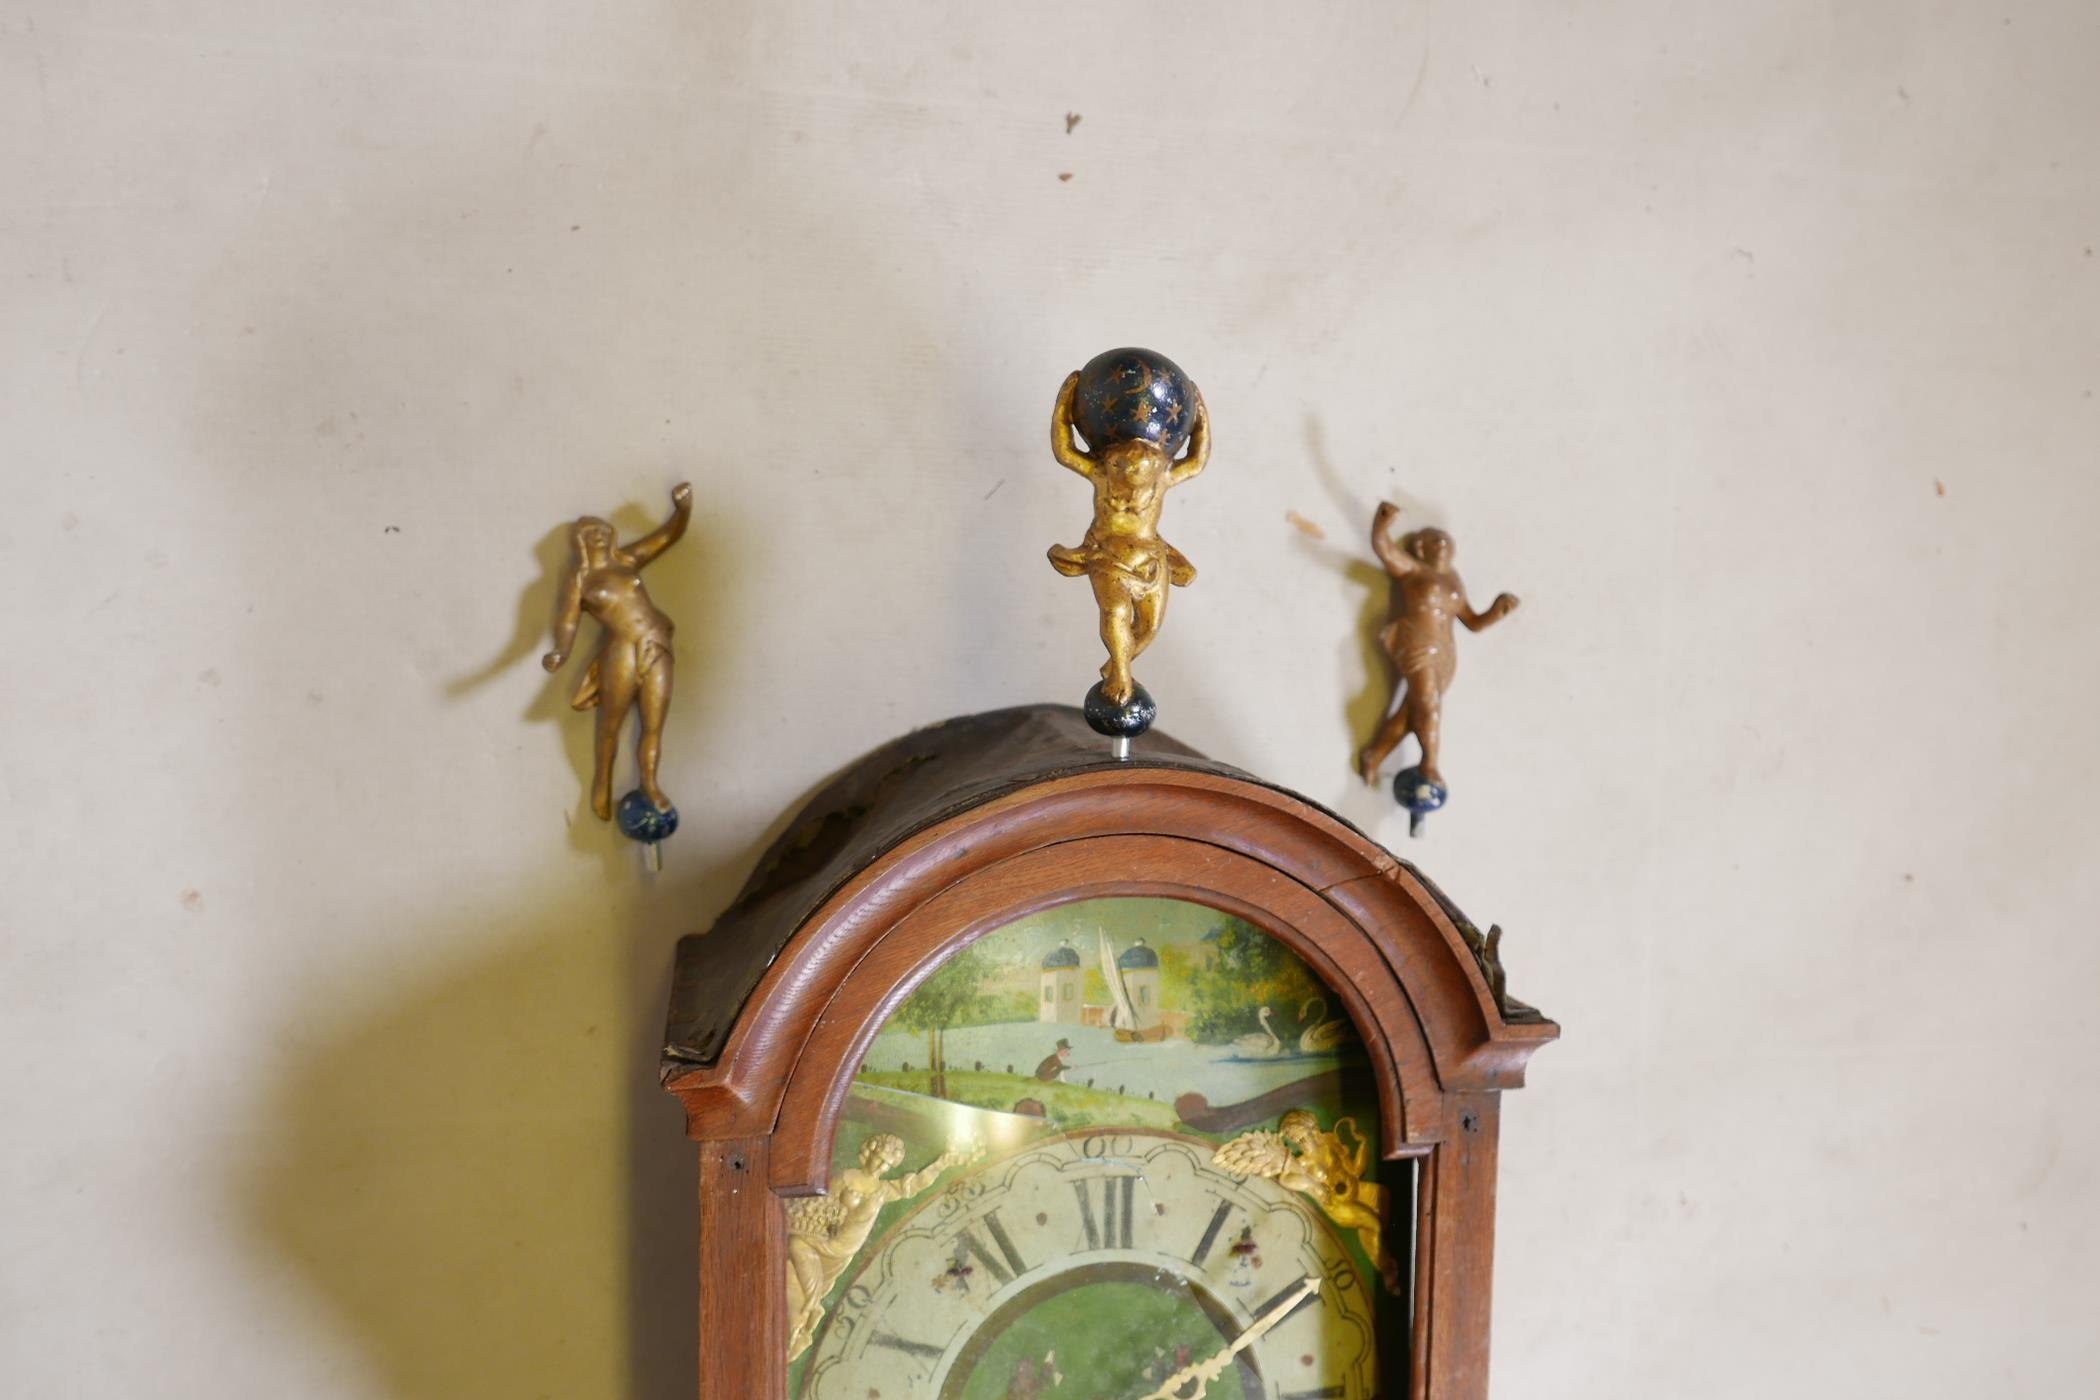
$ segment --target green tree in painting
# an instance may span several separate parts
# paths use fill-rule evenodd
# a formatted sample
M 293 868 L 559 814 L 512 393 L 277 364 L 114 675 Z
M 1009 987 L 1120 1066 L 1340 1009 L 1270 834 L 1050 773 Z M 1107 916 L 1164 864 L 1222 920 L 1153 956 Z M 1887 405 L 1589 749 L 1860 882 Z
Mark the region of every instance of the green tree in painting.
M 1031 987 L 991 993 L 982 999 L 982 1003 L 973 1014 L 970 1024 L 1005 1024 L 1036 1021 L 1038 1011 L 1037 994 Z
M 1325 990 L 1304 963 L 1283 944 L 1246 921 L 1230 915 L 1202 938 L 1214 955 L 1189 969 L 1189 1035 L 1194 1041 L 1220 1043 L 1257 1029 L 1259 1007 L 1269 1005 L 1287 1016 L 1307 999 Z
M 1165 1010 L 1181 1011 L 1188 1009 L 1189 992 L 1194 976 L 1202 961 L 1189 945 L 1178 943 L 1166 943 L 1158 949 L 1161 960 L 1161 1007 Z
M 995 969 L 974 944 L 950 958 L 908 997 L 891 1019 L 896 1026 L 925 1035 L 928 1050 L 929 1092 L 937 1097 L 947 1097 L 943 1035 L 948 1029 L 980 1020 L 993 1000 L 984 993 L 984 983 Z

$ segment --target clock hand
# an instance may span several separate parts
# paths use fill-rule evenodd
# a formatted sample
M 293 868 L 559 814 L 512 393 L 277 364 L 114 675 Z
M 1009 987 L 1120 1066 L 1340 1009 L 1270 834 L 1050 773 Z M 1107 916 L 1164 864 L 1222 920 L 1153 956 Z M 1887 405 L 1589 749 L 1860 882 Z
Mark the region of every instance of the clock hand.
M 1248 1327 L 1226 1348 L 1205 1360 L 1188 1366 L 1168 1377 L 1158 1388 L 1138 1400 L 1201 1400 L 1211 1380 L 1215 1380 L 1240 1353 L 1288 1316 L 1304 1298 L 1317 1293 L 1321 1285 L 1320 1275 L 1308 1275 L 1295 1292 Z M 1179 1395 L 1181 1388 L 1193 1381 L 1199 1386 L 1191 1395 Z

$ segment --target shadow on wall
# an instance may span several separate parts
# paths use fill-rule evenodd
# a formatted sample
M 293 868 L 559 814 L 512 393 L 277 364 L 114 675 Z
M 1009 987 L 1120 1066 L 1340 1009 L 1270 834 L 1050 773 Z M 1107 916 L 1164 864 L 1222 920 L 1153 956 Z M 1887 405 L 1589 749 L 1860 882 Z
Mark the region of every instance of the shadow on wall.
M 666 452 L 662 486 L 691 475 L 697 500 L 692 530 L 646 574 L 651 594 L 677 624 L 678 687 L 666 736 L 664 782 L 687 819 L 658 882 L 644 877 L 637 848 L 587 811 L 592 721 L 568 705 L 596 637 L 587 628 L 562 675 L 542 675 L 556 581 L 568 563 L 568 521 L 549 522 L 510 635 L 478 669 L 437 682 L 432 708 L 525 670 L 541 681 L 526 711 L 531 755 L 551 722 L 577 781 L 568 844 L 599 863 L 599 880 L 563 861 L 478 903 L 468 891 L 416 926 L 417 940 L 445 970 L 366 969 L 353 1002 L 328 987 L 289 992 L 284 1019 L 303 1030 L 286 1069 L 254 1110 L 254 1152 L 227 1184 L 277 1279 L 286 1260 L 351 1333 L 386 1394 L 408 1400 L 497 1400 L 691 1396 L 697 1371 L 696 1160 L 678 1107 L 655 1079 L 675 941 L 722 909 L 777 829 L 727 835 L 705 820 L 706 754 L 752 740 L 737 698 L 753 620 L 740 578 L 789 576 L 797 544 L 714 514 L 708 469 L 754 446 L 711 436 Z M 401 386 L 450 365 L 511 354 L 501 334 L 523 294 L 476 278 L 497 230 L 547 222 L 535 186 L 522 180 L 460 222 L 412 243 L 427 278 L 446 268 L 448 293 L 406 322 L 334 301 L 302 302 L 296 318 L 256 316 L 275 335 L 215 409 L 282 466 L 272 489 L 305 491 L 345 476 L 302 429 L 340 404 L 409 402 L 396 416 L 366 415 L 371 454 L 429 462 L 431 475 L 496 477 L 507 452 L 589 456 L 536 417 L 545 440 L 518 441 L 500 417 L 445 416 Z M 893 327 L 900 346 L 929 341 L 909 309 L 890 300 L 871 254 L 836 240 L 837 222 L 762 184 L 710 203 L 732 210 L 698 231 L 783 224 L 829 243 L 826 281 L 773 287 L 763 340 L 821 346 L 834 317 Z M 395 224 L 435 203 L 387 166 L 331 206 L 355 212 L 356 228 L 331 230 L 332 270 L 291 259 L 266 285 L 387 285 L 403 252 Z M 673 349 L 688 358 L 765 357 L 750 325 L 696 314 Z M 582 358 L 560 401 L 631 403 L 634 377 L 615 353 Z M 494 128 L 446 135 L 458 160 L 513 160 L 538 115 L 511 113 Z M 579 496 L 558 509 L 606 511 L 627 538 L 655 525 L 668 502 L 593 500 L 588 467 L 575 467 Z M 608 266 L 658 266 L 687 232 L 650 228 L 638 248 L 607 250 Z M 518 333 L 567 342 L 590 337 L 558 318 L 520 317 Z M 252 757 L 245 779 L 259 795 L 278 781 L 267 756 Z M 273 832 L 258 829 L 254 859 L 271 869 Z M 633 353 L 652 365 L 670 351 L 645 343 Z M 698 280 L 676 284 L 697 303 L 711 292 Z M 519 735 L 490 735 L 490 752 L 507 752 Z M 619 776 L 633 773 L 631 720 Z M 400 918 L 378 894 L 371 917 Z M 645 132 L 662 115 L 638 106 Z M 540 863 L 521 848 L 521 873 Z M 274 561 L 247 561 L 264 578 Z
M 640 1069 L 625 900 L 524 902 L 491 910 L 470 929 L 432 925 L 431 944 L 482 937 L 491 922 L 519 930 L 507 950 L 326 1032 L 279 1087 L 244 1199 L 253 1225 L 350 1321 L 389 1394 L 408 1398 L 606 1395 L 609 1340 L 623 1334 L 643 1270 L 629 1268 L 630 1224 L 621 1208 L 633 1172 L 636 1195 L 671 1201 L 663 1155 L 643 1148 L 645 1136 L 684 1156 L 674 1106 L 641 1103 Z M 676 1253 L 690 1254 L 691 1210 L 666 1209 L 659 1228 L 686 1235 Z M 691 1329 L 689 1316 L 655 1318 L 667 1345 Z M 668 1379 L 634 1375 L 635 1392 L 676 1394 Z M 668 1254 L 667 1244 L 636 1239 L 637 1253 Z
M 255 1226 L 351 1320 L 393 1394 L 416 1399 L 691 1395 L 696 1367 L 696 1165 L 678 1107 L 655 1082 L 674 943 L 692 911 L 722 908 L 771 836 L 765 832 L 690 878 L 657 886 L 642 875 L 640 849 L 587 809 L 592 721 L 566 703 L 578 670 L 546 678 L 524 717 L 558 724 L 579 786 L 568 841 L 603 865 L 602 884 L 482 910 L 467 927 L 432 924 L 422 941 L 434 949 L 485 943 L 490 928 L 516 931 L 506 951 L 321 1033 L 267 1110 L 268 1144 L 239 1191 Z M 730 595 L 726 580 L 706 576 L 729 562 L 694 537 L 682 568 L 669 553 L 649 572 L 657 600 L 679 621 L 678 658 L 689 674 L 705 671 L 725 625 L 705 607 Z M 522 593 L 516 632 L 496 660 L 446 687 L 456 697 L 544 650 L 555 582 L 569 560 L 566 524 L 539 542 L 541 577 Z M 692 839 L 673 846 L 672 873 L 704 847 Z M 632 773 L 633 722 L 623 735 L 621 773 Z M 697 744 L 694 724 L 676 737 Z M 633 508 L 614 517 L 625 532 Z

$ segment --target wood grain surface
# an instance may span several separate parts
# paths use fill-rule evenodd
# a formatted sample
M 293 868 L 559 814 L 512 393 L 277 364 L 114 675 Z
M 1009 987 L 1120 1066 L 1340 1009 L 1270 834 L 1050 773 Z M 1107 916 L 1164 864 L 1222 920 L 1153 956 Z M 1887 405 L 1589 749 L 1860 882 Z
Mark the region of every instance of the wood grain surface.
M 890 1012 L 953 951 L 1023 915 L 1074 900 L 1149 895 L 1195 901 L 1250 920 L 1290 946 L 1330 985 L 1363 1037 L 1380 1101 L 1384 1156 L 1420 1158 L 1416 1307 L 1408 1370 L 1415 1400 L 1478 1400 L 1486 1395 L 1499 1092 L 1520 1085 L 1528 1055 L 1558 1035 L 1558 1026 L 1527 1008 L 1503 1015 L 1462 933 L 1456 907 L 1408 866 L 1323 808 L 1154 737 L 1143 757 L 1118 764 L 1068 707 L 1043 706 L 971 717 L 886 745 L 825 788 L 764 858 L 744 892 L 709 934 L 681 941 L 662 1073 L 701 1145 L 701 1397 L 782 1400 L 786 1392 L 783 1198 L 825 1189 L 836 1122 L 859 1063 Z

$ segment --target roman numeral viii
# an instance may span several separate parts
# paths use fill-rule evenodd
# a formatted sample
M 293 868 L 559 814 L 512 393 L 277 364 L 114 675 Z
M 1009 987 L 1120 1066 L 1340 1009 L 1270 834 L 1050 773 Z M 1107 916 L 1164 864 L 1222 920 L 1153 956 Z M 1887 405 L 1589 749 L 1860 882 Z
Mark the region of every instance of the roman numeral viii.
M 1132 1248 L 1132 1213 L 1137 1176 L 1126 1176 L 1074 1181 L 1073 1186 L 1078 1202 L 1087 1249 L 1115 1248 L 1126 1249 Z M 1096 1184 L 1100 1187 L 1100 1208 L 1097 1216 L 1094 1192 Z

